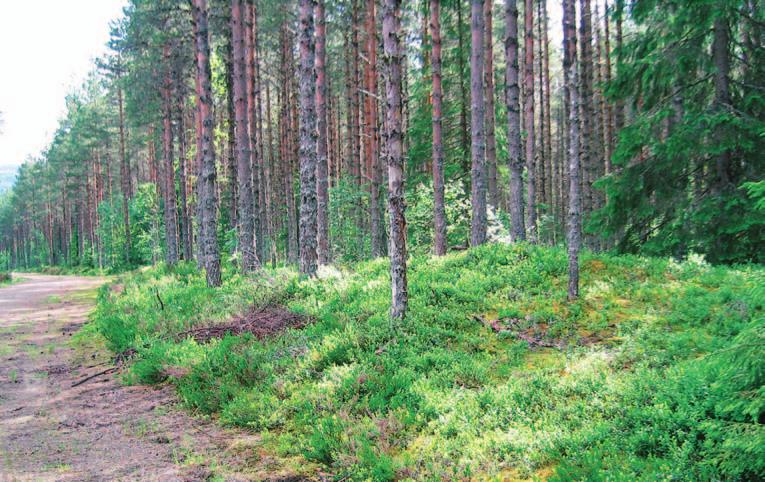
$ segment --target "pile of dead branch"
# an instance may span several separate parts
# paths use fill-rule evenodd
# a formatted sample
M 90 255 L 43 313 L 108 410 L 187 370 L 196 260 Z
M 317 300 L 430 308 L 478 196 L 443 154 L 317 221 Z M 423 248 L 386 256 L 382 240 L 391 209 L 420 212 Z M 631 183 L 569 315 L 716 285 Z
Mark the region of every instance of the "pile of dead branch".
M 235 317 L 232 321 L 192 329 L 176 334 L 178 340 L 190 337 L 199 343 L 204 343 L 212 339 L 221 338 L 228 334 L 235 336 L 250 333 L 258 339 L 263 339 L 291 328 L 300 328 L 308 324 L 308 318 L 290 311 L 280 306 L 271 305 L 264 307 L 253 307 L 245 314 Z
M 477 321 L 489 327 L 496 333 L 507 333 L 520 340 L 526 341 L 530 347 L 553 348 L 561 350 L 565 349 L 568 344 L 565 340 L 550 337 L 546 331 L 546 325 L 539 326 L 539 325 L 523 328 L 524 320 L 516 318 L 487 320 L 474 314 L 473 318 Z

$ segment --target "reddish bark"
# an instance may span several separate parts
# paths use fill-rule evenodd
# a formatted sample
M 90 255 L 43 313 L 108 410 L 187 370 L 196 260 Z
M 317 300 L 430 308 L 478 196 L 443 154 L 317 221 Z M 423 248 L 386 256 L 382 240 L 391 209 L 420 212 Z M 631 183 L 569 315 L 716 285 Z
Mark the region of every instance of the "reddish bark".
M 251 272 L 256 268 L 257 262 L 254 249 L 253 236 L 254 221 L 253 212 L 251 154 L 250 137 L 248 127 L 248 87 L 247 64 L 245 48 L 245 30 L 244 13 L 245 7 L 243 0 L 231 0 L 231 26 L 233 69 L 233 81 L 235 124 L 235 143 L 237 163 L 238 201 L 237 214 L 238 223 L 237 230 L 238 239 L 237 250 L 241 255 L 243 272 Z
M 220 258 L 217 240 L 217 218 L 215 153 L 213 139 L 213 131 L 214 127 L 212 109 L 213 101 L 212 97 L 207 0 L 192 0 L 192 9 L 194 24 L 198 108 L 200 129 L 197 133 L 199 140 L 201 166 L 198 197 L 201 229 L 200 245 L 208 286 L 216 287 L 221 285 Z

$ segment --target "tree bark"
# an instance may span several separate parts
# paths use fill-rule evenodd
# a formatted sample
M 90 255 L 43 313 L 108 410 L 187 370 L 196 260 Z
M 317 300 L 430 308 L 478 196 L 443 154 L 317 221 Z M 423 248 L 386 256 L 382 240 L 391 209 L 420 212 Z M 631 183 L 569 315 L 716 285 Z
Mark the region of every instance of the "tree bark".
M 464 22 L 463 17 L 463 0 L 457 0 L 457 22 L 458 44 L 458 62 L 460 97 L 460 116 L 459 120 L 460 124 L 460 136 L 462 152 L 460 157 L 463 161 L 464 170 L 468 171 L 467 156 L 469 148 L 468 123 L 467 116 L 467 90 L 465 84 L 465 73 L 466 69 L 464 56 L 465 46 L 463 27 Z
M 542 84 L 540 87 L 544 91 L 542 108 L 544 115 L 544 121 L 542 127 L 542 131 L 544 142 L 545 178 L 545 190 L 547 194 L 547 201 L 550 211 L 554 211 L 555 201 L 555 171 L 552 152 L 552 141 L 551 94 L 549 60 L 548 16 L 547 4 L 547 0 L 539 0 L 541 5 L 542 13 L 541 17 L 542 33 L 541 39 L 542 45 Z
M 318 260 L 319 264 L 328 264 L 330 260 L 329 243 L 328 207 L 329 202 L 328 191 L 328 148 L 329 144 L 328 129 L 326 62 L 326 27 L 324 7 L 324 0 L 318 0 L 315 7 L 316 25 L 316 112 L 318 124 L 317 171 L 317 232 Z
M 485 29 L 485 70 L 484 74 L 486 107 L 485 115 L 486 137 L 486 159 L 488 194 L 489 205 L 496 211 L 499 207 L 499 193 L 497 183 L 497 170 L 495 124 L 495 93 L 493 57 L 493 0 L 484 0 Z
M 402 143 L 401 76 L 402 66 L 401 39 L 402 35 L 399 16 L 400 0 L 383 0 L 383 28 L 384 70 L 386 97 L 386 107 L 384 132 L 385 152 L 387 159 L 390 226 L 391 234 L 390 238 L 391 282 L 392 298 L 391 317 L 400 319 L 405 316 L 408 305 L 406 227 L 404 193 L 404 179 Z
M 523 163 L 521 152 L 520 99 L 518 54 L 518 17 L 517 0 L 505 0 L 505 13 L 506 21 L 505 44 L 506 70 L 505 91 L 508 127 L 507 131 L 508 143 L 508 166 L 510 175 L 509 190 L 510 197 L 509 203 L 511 222 L 511 237 L 514 242 L 526 240 L 523 199 L 523 182 L 522 177 Z
M 444 189 L 444 152 L 442 134 L 442 103 L 443 95 L 442 88 L 441 60 L 440 0 L 430 0 L 430 28 L 432 39 L 431 63 L 432 67 L 432 134 L 433 138 L 432 153 L 433 160 L 432 164 L 434 196 L 434 253 L 439 256 L 446 254 L 447 244 L 447 228 L 445 210 Z
M 579 104 L 578 77 L 576 66 L 576 18 L 574 0 L 564 0 L 563 22 L 564 78 L 566 97 L 569 101 L 568 144 L 569 203 L 567 237 L 568 247 L 568 269 L 569 273 L 568 288 L 568 300 L 575 300 L 579 295 L 579 254 L 581 243 L 581 219 L 580 176 L 579 116 L 580 108 Z
M 124 109 L 123 92 L 119 77 L 117 80 L 118 84 L 117 93 L 118 99 L 119 121 L 120 159 L 120 177 L 123 202 L 123 222 L 126 242 L 125 247 L 125 260 L 128 266 L 132 262 L 131 256 L 132 248 L 131 233 L 129 211 L 130 187 L 130 171 L 126 151 Z
M 164 47 L 163 59 L 165 64 L 165 72 L 164 85 L 162 90 L 163 102 L 163 147 L 164 173 L 164 215 L 166 239 L 166 261 L 168 265 L 174 265 L 179 260 L 177 206 L 175 184 L 174 153 L 172 119 L 172 83 L 171 48 L 167 43 Z
M 535 64 L 537 82 L 536 87 L 538 91 L 538 96 L 539 101 L 536 107 L 538 112 L 538 123 L 536 127 L 535 134 L 536 157 L 535 161 L 536 171 L 536 189 L 538 204 L 538 215 L 545 213 L 549 194 L 546 188 L 546 180 L 549 174 L 546 168 L 546 160 L 545 155 L 546 151 L 544 129 L 545 124 L 544 95 L 544 88 L 543 49 L 542 40 L 543 36 L 542 29 L 543 22 L 542 7 L 542 0 L 537 0 L 536 5 L 537 9 L 536 20 L 536 54 Z
M 245 273 L 253 271 L 257 266 L 253 240 L 254 225 L 250 138 L 248 128 L 248 92 L 247 85 L 250 81 L 247 75 L 245 43 L 245 32 L 246 28 L 244 10 L 249 7 L 242 0 L 231 0 L 231 29 L 233 60 L 233 78 L 235 125 L 235 141 L 237 164 L 238 201 L 237 250 L 241 255 L 242 269 Z
M 605 99 L 606 109 L 605 153 L 605 175 L 611 174 L 612 168 L 612 161 L 611 159 L 614 146 L 615 126 L 613 103 Z M 604 0 L 604 30 L 605 68 L 604 80 L 606 85 L 611 84 L 612 74 L 612 69 L 611 60 L 612 52 L 610 46 L 610 37 L 609 16 L 610 14 L 607 0 Z
M 370 184 L 370 229 L 372 257 L 378 257 L 384 255 L 384 233 L 382 209 L 380 197 L 380 189 L 382 182 L 382 174 L 377 143 L 378 134 L 377 93 L 377 71 L 376 62 L 377 43 L 376 0 L 367 0 L 366 24 L 367 44 L 366 52 L 367 58 L 365 73 L 365 125 L 366 169 Z
M 471 0 L 471 162 L 471 178 L 472 182 L 471 191 L 472 216 L 471 221 L 471 246 L 477 246 L 482 244 L 486 241 L 487 231 L 486 189 L 485 140 L 484 124 L 485 120 L 485 105 L 483 79 L 484 67 L 484 23 L 483 0 Z
M 254 3 L 249 0 L 245 0 L 242 5 L 244 19 L 243 26 L 246 100 L 246 105 L 249 147 L 248 160 L 250 171 L 250 183 L 251 187 L 250 196 L 250 210 L 252 221 L 250 225 L 252 230 L 248 247 L 252 254 L 248 260 L 251 264 L 247 269 L 256 269 L 261 267 L 261 261 L 259 255 L 261 251 L 259 246 L 263 241 L 262 236 L 260 210 L 261 158 L 259 144 L 258 100 L 260 95 L 259 86 L 256 82 L 255 18 Z
M 207 286 L 216 287 L 221 285 L 220 258 L 217 240 L 217 219 L 215 153 L 213 140 L 214 128 L 212 109 L 213 101 L 212 96 L 208 20 L 207 0 L 192 0 L 192 8 L 195 30 L 195 50 L 197 77 L 197 95 L 201 128 L 198 133 L 201 150 L 200 155 L 201 167 L 198 198 L 200 215 L 201 235 L 200 242 L 203 261 L 206 272 Z
M 178 133 L 179 155 L 179 180 L 181 211 L 181 230 L 180 237 L 182 242 L 183 254 L 183 260 L 189 260 L 193 258 L 193 237 L 188 202 L 188 187 L 186 149 L 185 117 L 184 113 L 185 95 L 181 80 L 177 76 L 176 80 L 177 100 L 178 105 L 176 110 L 177 116 Z
M 525 0 L 524 13 L 525 47 L 524 78 L 524 126 L 526 131 L 525 148 L 525 159 L 527 175 L 527 191 L 526 226 L 528 239 L 533 243 L 537 242 L 536 215 L 536 170 L 534 154 L 535 146 L 534 124 L 535 120 L 534 111 L 534 57 L 533 14 L 533 0 Z
M 726 18 L 719 14 L 714 21 L 712 51 L 713 62 L 715 67 L 714 84 L 714 98 L 715 108 L 719 114 L 725 113 L 729 108 L 731 103 L 729 82 L 730 68 L 729 46 L 730 40 L 730 33 Z M 716 193 L 728 188 L 730 184 L 730 176 L 728 171 L 730 164 L 730 150 L 724 149 L 716 158 L 716 181 L 713 186 Z M 722 127 L 718 126 L 715 136 L 718 143 L 723 143 L 723 136 Z
M 300 121 L 300 191 L 301 195 L 300 214 L 300 261 L 299 266 L 301 274 L 315 276 L 317 268 L 317 201 L 316 180 L 317 158 L 316 109 L 315 104 L 316 96 L 314 27 L 314 12 L 315 0 L 300 0 L 299 23 L 300 21 L 299 41 L 300 67 L 299 71 L 300 85 L 299 93 Z

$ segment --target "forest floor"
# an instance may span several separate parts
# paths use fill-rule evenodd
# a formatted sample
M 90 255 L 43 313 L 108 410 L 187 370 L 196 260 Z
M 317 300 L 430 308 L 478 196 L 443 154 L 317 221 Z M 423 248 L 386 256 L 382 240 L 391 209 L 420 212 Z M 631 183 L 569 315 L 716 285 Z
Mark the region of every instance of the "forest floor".
M 251 436 L 222 429 L 208 421 L 193 418 L 176 407 L 173 387 L 123 386 L 114 372 L 112 356 L 107 350 L 76 334 L 94 305 L 98 287 L 108 280 L 103 278 L 20 274 L 18 283 L 0 289 L 0 481 L 31 480 L 205 480 L 223 477 L 227 480 L 251 480 L 247 475 L 235 472 Z M 108 372 L 77 384 L 104 371 Z

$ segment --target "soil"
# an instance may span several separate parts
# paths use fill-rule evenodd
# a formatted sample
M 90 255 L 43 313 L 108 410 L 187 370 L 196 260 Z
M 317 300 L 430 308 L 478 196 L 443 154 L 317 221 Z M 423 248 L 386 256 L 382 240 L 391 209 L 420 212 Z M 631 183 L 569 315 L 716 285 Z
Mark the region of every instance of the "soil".
M 263 450 L 258 436 L 224 429 L 210 421 L 194 418 L 178 407 L 172 387 L 124 386 L 112 364 L 113 356 L 103 347 L 80 341 L 73 343 L 73 336 L 86 321 L 88 312 L 94 307 L 96 289 L 106 281 L 102 278 L 19 274 L 20 282 L 0 289 L 0 481 L 49 481 L 154 480 L 169 481 L 224 480 L 308 480 L 296 475 Z

